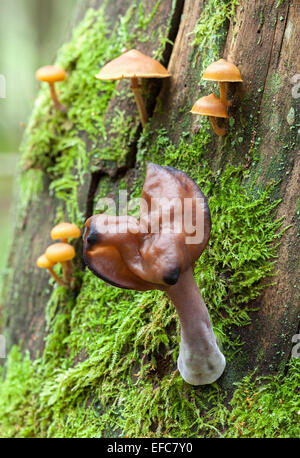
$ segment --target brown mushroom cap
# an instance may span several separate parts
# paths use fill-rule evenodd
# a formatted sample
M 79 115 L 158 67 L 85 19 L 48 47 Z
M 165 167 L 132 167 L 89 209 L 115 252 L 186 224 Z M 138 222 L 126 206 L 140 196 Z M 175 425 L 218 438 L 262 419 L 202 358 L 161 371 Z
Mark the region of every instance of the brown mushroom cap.
M 224 59 L 221 59 L 215 62 L 214 62 L 207 67 L 203 74 L 203 80 L 212 80 L 220 82 L 241 82 L 243 81 L 241 77 L 239 69 L 232 63 L 229 62 Z
M 61 262 L 69 261 L 75 257 L 75 252 L 74 248 L 70 245 L 66 243 L 56 243 L 54 244 L 49 246 L 46 251 L 45 254 L 46 258 L 50 260 L 50 261 L 54 263 Z
M 84 236 L 84 259 L 88 267 L 99 277 L 112 285 L 127 289 L 143 290 L 158 289 L 166 289 L 171 285 L 176 283 L 180 274 L 191 267 L 207 245 L 209 239 L 211 225 L 209 208 L 205 197 L 194 181 L 189 178 L 186 174 L 171 167 L 164 167 L 152 163 L 148 165 L 146 179 L 144 184 L 142 198 L 148 203 L 148 211 L 140 208 L 140 220 L 146 224 L 142 230 L 138 230 L 139 226 L 139 221 L 129 216 L 114 217 L 103 214 L 95 215 L 86 221 Z M 201 199 L 201 219 L 203 223 L 203 237 L 200 243 L 186 244 L 186 234 L 184 229 L 179 233 L 165 233 L 160 229 L 163 223 L 160 215 L 159 222 L 160 230 L 156 232 L 150 232 L 147 221 L 151 218 L 155 209 L 152 208 L 152 199 L 163 197 L 170 199 L 178 199 L 183 203 L 186 198 L 192 202 L 193 214 L 193 225 L 195 221 L 195 208 L 197 199 Z M 172 218 L 174 223 L 174 212 Z M 107 230 L 102 230 L 106 226 Z
M 39 268 L 51 268 L 54 264 L 55 266 L 55 262 L 50 261 L 45 255 L 44 253 L 43 255 L 38 258 L 36 263 Z
M 165 67 L 157 61 L 139 51 L 132 49 L 105 65 L 96 76 L 97 79 L 104 80 L 117 80 L 125 78 L 162 78 L 171 76 Z
M 54 240 L 61 239 L 76 238 L 80 237 L 81 233 L 79 228 L 75 224 L 63 222 L 54 227 L 51 231 L 51 238 Z
M 201 115 L 211 116 L 215 117 L 228 118 L 228 114 L 225 106 L 215 94 L 210 94 L 209 96 L 205 96 L 197 100 L 191 110 L 191 113 Z
M 47 66 L 41 67 L 41 68 L 37 70 L 36 75 L 35 75 L 38 80 L 50 83 L 53 83 L 65 80 L 66 76 L 65 70 L 61 68 L 56 66 L 49 65 Z

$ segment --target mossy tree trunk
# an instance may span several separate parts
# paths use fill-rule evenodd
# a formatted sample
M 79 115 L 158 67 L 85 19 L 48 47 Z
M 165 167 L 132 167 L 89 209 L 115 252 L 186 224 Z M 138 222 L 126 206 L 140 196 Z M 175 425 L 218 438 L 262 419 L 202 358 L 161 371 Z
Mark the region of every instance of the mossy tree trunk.
M 283 233 L 277 253 L 276 274 L 253 304 L 258 310 L 250 313 L 253 322 L 248 326 L 234 328 L 233 332 L 245 343 L 242 352 L 231 359 L 221 382 L 226 389 L 258 366 L 260 374 L 275 373 L 284 367 L 290 357 L 293 337 L 299 330 L 299 202 L 299 133 L 300 129 L 299 98 L 295 97 L 291 80 L 300 70 L 299 52 L 300 30 L 300 6 L 297 1 L 259 0 L 255 2 L 248 0 L 221 2 L 198 0 L 164 0 L 157 3 L 152 0 L 144 0 L 144 18 L 149 18 L 156 7 L 152 20 L 141 22 L 141 11 L 129 0 L 106 3 L 105 14 L 112 30 L 119 25 L 119 15 L 125 16 L 131 5 L 134 10 L 129 23 L 132 28 L 140 26 L 142 32 L 134 46 L 149 55 L 159 50 L 159 57 L 173 76 L 163 82 L 147 82 L 144 86 L 150 118 L 148 129 L 153 133 L 153 142 L 162 128 L 173 143 L 178 146 L 183 137 L 188 144 L 199 131 L 199 118 L 190 114 L 189 110 L 199 97 L 218 91 L 218 87 L 201 79 L 204 66 L 215 59 L 223 57 L 233 62 L 239 67 L 244 84 L 229 85 L 228 92 L 234 104 L 230 109 L 231 121 L 225 125 L 229 133 L 223 138 L 217 138 L 211 130 L 211 140 L 206 148 L 205 159 L 215 171 L 223 171 L 228 164 L 242 167 L 249 172 L 242 184 L 254 193 L 264 189 L 272 180 L 279 181 L 272 196 L 274 201 L 281 199 L 276 211 L 276 218 L 284 217 L 284 227 L 291 226 Z M 43 173 L 43 191 L 33 196 L 23 213 L 18 216 L 2 304 L 4 320 L 3 327 L 9 349 L 14 344 L 22 342 L 23 348 L 29 349 L 33 358 L 43 350 L 45 334 L 45 308 L 52 291 L 46 273 L 36 268 L 35 261 L 51 241 L 49 234 L 57 215 L 58 196 L 49 192 L 51 174 Z M 95 198 L 109 181 L 115 190 L 121 182 L 130 186 L 139 175 L 143 165 L 136 155 L 143 134 L 132 97 L 128 98 L 129 82 L 121 81 L 117 88 L 118 92 L 109 101 L 103 123 L 104 128 L 94 142 L 90 140 L 87 132 L 81 131 L 79 137 L 85 141 L 87 150 L 111 151 L 111 158 L 95 154 L 90 158 L 89 167 L 78 189 L 78 204 L 84 219 L 94 213 Z M 112 129 L 115 115 L 120 111 L 127 124 L 121 143 L 117 130 Z M 98 9 L 103 3 L 86 1 L 80 8 L 80 19 L 89 6 Z M 122 148 L 122 154 L 114 159 L 114 148 Z M 74 296 L 79 295 L 81 286 L 79 281 Z M 82 261 L 78 258 L 77 267 L 83 271 Z M 75 247 L 80 254 L 80 240 Z M 76 64 L 68 70 L 76 72 Z

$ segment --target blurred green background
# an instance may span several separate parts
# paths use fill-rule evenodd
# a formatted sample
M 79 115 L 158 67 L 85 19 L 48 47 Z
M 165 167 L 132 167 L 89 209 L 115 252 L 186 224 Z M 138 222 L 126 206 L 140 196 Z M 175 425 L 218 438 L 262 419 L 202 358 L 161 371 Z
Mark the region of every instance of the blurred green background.
M 19 145 L 39 87 L 39 83 L 35 78 L 35 72 L 40 66 L 53 63 L 57 49 L 70 35 L 79 0 L 0 0 L 0 82 L 1 86 L 0 91 L 0 208 L 0 290 L 1 288 L 1 278 L 4 270 L 9 249 L 9 243 L 14 223 L 13 191 L 18 158 Z M 5 98 L 3 98 L 3 80 L 5 80 Z

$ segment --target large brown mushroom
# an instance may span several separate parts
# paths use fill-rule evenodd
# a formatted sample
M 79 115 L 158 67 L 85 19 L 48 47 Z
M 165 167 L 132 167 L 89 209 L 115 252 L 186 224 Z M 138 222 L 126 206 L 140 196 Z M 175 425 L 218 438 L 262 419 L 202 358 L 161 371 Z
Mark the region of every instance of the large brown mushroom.
M 193 385 L 200 385 L 212 383 L 220 377 L 225 367 L 225 359 L 218 347 L 207 309 L 193 275 L 193 266 L 207 245 L 210 235 L 211 226 L 210 213 L 206 198 L 194 181 L 184 173 L 172 167 L 163 167 L 152 163 L 148 165 L 146 179 L 144 184 L 140 208 L 140 220 L 130 216 L 111 216 L 103 214 L 94 215 L 86 221 L 84 236 L 84 260 L 91 271 L 100 278 L 117 287 L 142 291 L 156 289 L 165 291 L 172 300 L 178 313 L 181 325 L 181 340 L 178 367 L 184 380 Z
M 120 56 L 105 65 L 96 76 L 97 79 L 104 80 L 118 80 L 126 78 L 131 79 L 131 88 L 134 94 L 141 120 L 142 125 L 143 127 L 147 123 L 148 117 L 145 105 L 141 93 L 138 78 L 163 78 L 171 76 L 165 67 L 157 61 L 135 49 L 133 49 L 124 53 Z

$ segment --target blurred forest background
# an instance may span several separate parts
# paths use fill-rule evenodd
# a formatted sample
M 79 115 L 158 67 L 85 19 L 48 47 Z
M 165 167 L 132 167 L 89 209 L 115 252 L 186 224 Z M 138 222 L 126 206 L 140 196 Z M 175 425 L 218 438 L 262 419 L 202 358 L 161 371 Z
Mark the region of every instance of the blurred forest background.
M 69 34 L 79 0 L 0 0 L 0 75 L 4 76 L 6 84 L 6 98 L 0 98 L 0 235 L 0 290 L 2 275 L 4 271 L 9 248 L 9 243 L 12 232 L 14 216 L 13 199 L 13 194 L 18 157 L 19 146 L 40 84 L 35 78 L 35 71 L 41 66 L 53 63 L 58 48 L 66 39 Z

